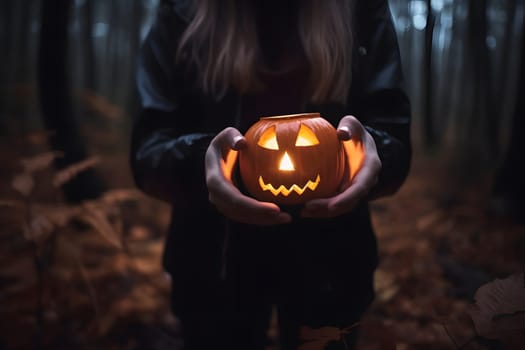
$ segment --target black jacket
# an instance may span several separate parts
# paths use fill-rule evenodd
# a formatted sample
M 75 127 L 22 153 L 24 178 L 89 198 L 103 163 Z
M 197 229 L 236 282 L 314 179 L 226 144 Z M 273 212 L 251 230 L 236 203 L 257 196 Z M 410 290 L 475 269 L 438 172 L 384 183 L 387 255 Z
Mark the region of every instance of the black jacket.
M 192 72 L 175 64 L 175 50 L 179 39 L 188 22 L 186 1 L 164 1 L 157 14 L 155 21 L 141 49 L 137 74 L 137 81 L 143 107 L 132 131 L 131 167 L 137 186 L 150 195 L 166 200 L 173 205 L 173 218 L 166 247 L 164 262 L 168 271 L 185 283 L 197 280 L 205 284 L 224 273 L 225 233 L 230 231 L 230 246 L 246 245 L 241 255 L 258 256 L 262 243 L 253 244 L 253 237 L 293 237 L 295 259 L 300 259 L 302 253 L 311 258 L 311 247 L 307 249 L 309 242 L 320 252 L 319 259 L 326 259 L 348 272 L 349 266 L 370 271 L 377 265 L 377 253 L 375 239 L 366 202 L 350 213 L 331 220 L 295 219 L 292 224 L 270 228 L 252 227 L 226 221 L 209 202 L 204 175 L 204 155 L 211 138 L 227 126 L 236 126 L 236 118 L 242 97 L 231 91 L 218 102 L 201 93 L 192 82 L 194 77 Z M 410 136 L 410 104 L 404 89 L 400 58 L 396 37 L 386 0 L 360 0 L 355 3 L 355 39 L 352 87 L 346 104 L 308 105 L 304 112 L 318 112 L 335 126 L 344 115 L 353 114 L 365 125 L 375 140 L 383 167 L 374 192 L 383 195 L 393 194 L 400 188 L 408 173 L 411 155 Z

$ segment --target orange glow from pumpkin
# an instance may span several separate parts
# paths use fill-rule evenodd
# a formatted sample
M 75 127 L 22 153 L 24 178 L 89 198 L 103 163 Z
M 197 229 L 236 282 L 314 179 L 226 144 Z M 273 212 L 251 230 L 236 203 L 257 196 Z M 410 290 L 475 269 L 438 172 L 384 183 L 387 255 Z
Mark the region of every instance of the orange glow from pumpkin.
M 226 179 L 231 182 L 232 180 L 232 175 L 238 155 L 238 151 L 233 150 L 229 150 L 223 159 L 221 159 L 221 166 L 223 174 Z
M 280 162 L 279 166 L 279 170 L 284 171 L 294 171 L 295 169 L 292 161 L 287 152 L 285 152 Z
M 287 189 L 284 185 L 280 185 L 277 189 L 270 183 L 266 184 L 261 176 L 259 176 L 259 184 L 263 191 L 269 191 L 275 196 L 282 195 L 286 197 L 291 193 L 295 191 L 298 195 L 302 195 L 309 188 L 312 192 L 316 189 L 320 182 L 320 175 L 317 175 L 315 182 L 310 180 L 302 187 L 298 186 L 299 185 L 294 184 Z
M 344 141 L 343 144 L 345 150 L 345 154 L 349 168 L 350 182 L 352 181 L 357 173 L 361 168 L 364 162 L 365 156 L 365 152 L 364 147 L 362 141 L 358 140 L 351 140 L 347 141 Z
M 261 136 L 258 142 L 258 145 L 266 149 L 277 150 L 279 149 L 279 146 L 278 146 L 276 134 L 275 127 L 270 127 L 272 128 L 267 129 Z
M 314 132 L 304 124 L 301 124 L 296 141 L 295 146 L 299 147 L 303 147 L 316 145 L 320 143 Z

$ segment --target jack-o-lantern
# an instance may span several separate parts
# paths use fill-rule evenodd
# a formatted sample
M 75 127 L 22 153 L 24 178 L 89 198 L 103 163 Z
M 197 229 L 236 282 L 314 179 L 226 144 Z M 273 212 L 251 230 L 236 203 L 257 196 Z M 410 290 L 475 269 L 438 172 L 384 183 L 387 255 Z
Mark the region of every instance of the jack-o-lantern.
M 246 188 L 252 196 L 260 200 L 286 205 L 300 204 L 312 199 L 327 197 L 335 194 L 343 178 L 345 159 L 343 146 L 334 127 L 317 113 L 310 113 L 260 118 L 244 135 L 248 146 L 239 153 L 239 160 L 241 177 Z

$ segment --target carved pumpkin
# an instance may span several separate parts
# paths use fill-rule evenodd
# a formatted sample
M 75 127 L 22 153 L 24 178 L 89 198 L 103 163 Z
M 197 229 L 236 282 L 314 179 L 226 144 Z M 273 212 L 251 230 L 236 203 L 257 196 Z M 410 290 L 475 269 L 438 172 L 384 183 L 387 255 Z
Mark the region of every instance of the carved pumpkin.
M 260 118 L 258 122 L 251 126 L 245 135 L 247 147 L 241 151 L 239 160 L 241 177 L 246 188 L 251 195 L 259 200 L 287 205 L 300 204 L 312 199 L 328 197 L 336 193 L 343 177 L 345 160 L 344 150 L 334 127 L 317 113 L 310 113 Z

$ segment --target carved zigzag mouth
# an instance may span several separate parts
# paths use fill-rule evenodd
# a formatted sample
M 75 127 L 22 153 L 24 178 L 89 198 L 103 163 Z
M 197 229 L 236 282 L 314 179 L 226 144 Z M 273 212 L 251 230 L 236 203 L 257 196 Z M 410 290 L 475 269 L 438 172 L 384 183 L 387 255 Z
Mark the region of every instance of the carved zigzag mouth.
M 293 192 L 295 192 L 300 195 L 304 193 L 308 189 L 314 191 L 317 187 L 320 182 L 320 175 L 317 176 L 315 181 L 309 180 L 303 187 L 297 186 L 299 185 L 294 184 L 287 189 L 284 185 L 280 185 L 277 189 L 271 184 L 266 184 L 261 175 L 259 178 L 259 184 L 263 191 L 269 191 L 275 196 L 281 195 L 286 196 Z

